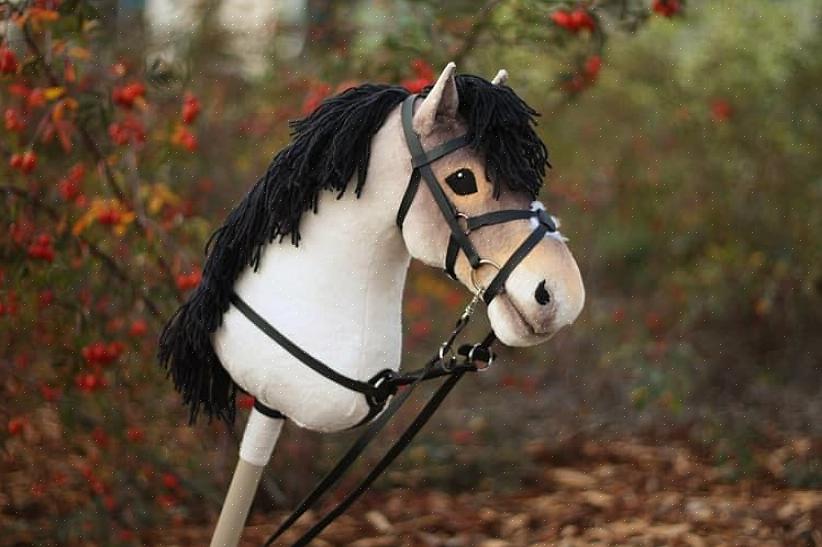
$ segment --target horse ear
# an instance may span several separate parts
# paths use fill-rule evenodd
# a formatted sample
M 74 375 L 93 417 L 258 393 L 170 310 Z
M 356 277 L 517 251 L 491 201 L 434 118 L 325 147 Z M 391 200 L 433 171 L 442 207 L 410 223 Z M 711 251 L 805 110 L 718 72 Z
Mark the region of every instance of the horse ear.
M 508 72 L 504 69 L 500 69 L 496 75 L 493 79 L 491 83 L 494 85 L 501 85 L 506 83 L 508 79 Z
M 414 130 L 421 136 L 429 134 L 433 129 L 438 120 L 447 119 L 456 119 L 458 110 L 459 101 L 455 78 L 456 65 L 451 61 L 442 72 L 437 81 L 420 106 L 413 119 Z

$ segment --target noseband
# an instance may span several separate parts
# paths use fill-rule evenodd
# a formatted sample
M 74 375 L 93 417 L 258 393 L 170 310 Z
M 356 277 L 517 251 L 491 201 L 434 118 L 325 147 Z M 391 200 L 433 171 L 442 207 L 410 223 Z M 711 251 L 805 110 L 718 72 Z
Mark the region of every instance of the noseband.
M 549 232 L 553 233 L 557 231 L 555 220 L 542 209 L 530 210 L 511 209 L 494 211 L 471 217 L 459 211 L 448 198 L 430 166 L 433 162 L 469 144 L 467 135 L 456 137 L 426 152 L 423 148 L 419 137 L 413 129 L 413 112 L 416 95 L 410 95 L 403 101 L 401 109 L 402 123 L 407 146 L 411 155 L 412 173 L 397 214 L 396 221 L 401 230 L 406 216 L 418 191 L 420 180 L 424 180 L 451 231 L 447 248 L 444 269 L 451 278 L 457 280 L 454 268 L 459 251 L 464 253 L 472 269 L 470 279 L 472 284 L 487 305 L 499 294 L 504 291 L 505 282 L 516 267 Z M 482 227 L 533 218 L 537 220 L 537 226 L 501 267 L 489 259 L 481 258 L 469 237 L 470 233 Z M 483 289 L 476 281 L 476 272 L 484 265 L 489 265 L 496 268 L 497 272 L 489 285 Z M 460 224 L 461 219 L 465 221 L 466 230 Z

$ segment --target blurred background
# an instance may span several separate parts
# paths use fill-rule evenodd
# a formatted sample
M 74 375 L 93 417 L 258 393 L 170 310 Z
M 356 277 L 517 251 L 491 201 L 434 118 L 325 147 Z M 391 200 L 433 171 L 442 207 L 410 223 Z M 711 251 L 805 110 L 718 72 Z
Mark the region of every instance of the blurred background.
M 452 59 L 461 71 L 491 78 L 500 67 L 510 71 L 509 85 L 542 115 L 538 126 L 553 163 L 540 199 L 559 217 L 587 284 L 587 304 L 579 321 L 543 347 L 503 351 L 491 372 L 470 376 L 351 518 L 329 532 L 333 545 L 382 534 L 390 540 L 371 545 L 474 545 L 497 537 L 495 545 L 569 542 L 615 544 L 651 529 L 673 544 L 693 536 L 742 540 L 742 544 L 822 545 L 822 158 L 817 147 L 822 138 L 822 10 L 815 0 L 502 0 L 438 2 L 425 0 L 190 0 L 0 1 L 0 157 L 0 530 L 7 545 L 205 544 L 236 461 L 236 444 L 252 401 L 242 396 L 237 424 L 187 423 L 187 412 L 153 357 L 160 327 L 199 280 L 204 242 L 289 138 L 287 121 L 309 113 L 326 97 L 365 81 L 394 83 L 418 92 Z M 298 501 L 353 438 L 351 434 L 317 435 L 288 425 L 256 501 L 252 523 L 268 522 Z M 413 263 L 405 297 L 405 361 L 414 367 L 435 348 L 468 298 L 465 291 L 438 272 Z M 451 514 L 403 529 L 396 522 L 412 515 Z M 639 532 L 613 523 L 640 521 Z

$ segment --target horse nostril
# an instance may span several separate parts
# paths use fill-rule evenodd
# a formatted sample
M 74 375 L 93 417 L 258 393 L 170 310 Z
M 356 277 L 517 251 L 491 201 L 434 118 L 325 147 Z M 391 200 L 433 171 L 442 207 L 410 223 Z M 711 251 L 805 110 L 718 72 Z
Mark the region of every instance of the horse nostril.
M 548 304 L 551 300 L 551 296 L 545 287 L 546 280 L 543 280 L 538 286 L 535 292 L 535 299 L 540 305 L 544 305 Z

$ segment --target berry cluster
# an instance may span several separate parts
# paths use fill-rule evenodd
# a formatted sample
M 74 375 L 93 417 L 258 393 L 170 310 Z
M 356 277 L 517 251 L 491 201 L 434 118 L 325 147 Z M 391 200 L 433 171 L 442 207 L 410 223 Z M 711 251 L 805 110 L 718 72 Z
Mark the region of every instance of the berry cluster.
M 37 156 L 34 151 L 30 150 L 22 154 L 18 153 L 12 154 L 9 162 L 9 166 L 26 174 L 30 173 L 35 169 L 37 162 Z
M 71 167 L 67 175 L 58 181 L 57 188 L 62 199 L 68 202 L 74 201 L 79 205 L 84 205 L 85 199 L 81 191 L 81 183 L 86 171 L 85 167 L 82 163 L 78 163 Z
M 584 30 L 592 32 L 596 29 L 596 22 L 590 12 L 583 8 L 577 8 L 573 10 L 567 10 L 561 9 L 554 11 L 551 15 L 551 20 L 559 27 L 573 33 L 577 33 Z
M 146 89 L 144 84 L 138 82 L 134 82 L 123 86 L 113 88 L 112 99 L 115 104 L 126 109 L 130 109 L 136 106 L 143 106 L 145 102 L 144 100 Z
M 32 258 L 44 260 L 48 262 L 53 262 L 55 255 L 52 239 L 49 234 L 43 233 L 38 236 L 31 244 L 28 248 L 28 256 Z
M 188 274 L 181 274 L 177 275 L 176 279 L 176 283 L 179 290 L 184 291 L 189 290 L 197 286 L 201 279 L 201 271 L 196 270 Z
M 115 341 L 107 344 L 101 341 L 97 341 L 82 348 L 81 355 L 88 364 L 94 366 L 102 366 L 110 364 L 121 356 L 125 348 L 123 343 Z
M 14 74 L 18 71 L 19 65 L 17 58 L 13 51 L 6 47 L 0 47 L 0 74 Z
M 411 63 L 411 68 L 414 74 L 414 77 L 402 81 L 400 84 L 412 93 L 419 93 L 427 86 L 433 83 L 435 76 L 434 71 L 432 66 L 421 59 L 414 59 Z
M 654 0 L 652 6 L 652 10 L 659 15 L 666 17 L 673 17 L 682 11 L 682 4 L 680 0 Z

